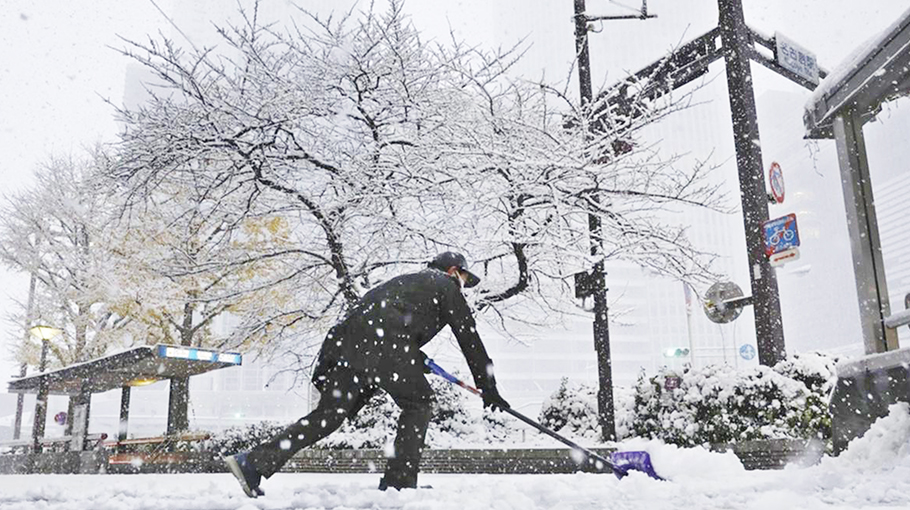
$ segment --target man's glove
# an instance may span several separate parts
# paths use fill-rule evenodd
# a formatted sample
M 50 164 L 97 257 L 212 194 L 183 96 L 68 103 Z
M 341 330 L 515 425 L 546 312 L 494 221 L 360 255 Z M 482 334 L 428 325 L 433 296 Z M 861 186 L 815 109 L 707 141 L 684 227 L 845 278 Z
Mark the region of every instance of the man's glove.
M 504 408 L 511 408 L 510 404 L 504 399 L 500 395 L 495 386 L 493 387 L 482 390 L 482 395 L 484 406 L 484 408 L 489 408 L 494 411 L 498 411 Z
M 427 363 L 428 357 L 422 350 L 418 350 L 419 355 L 418 360 L 423 368 L 423 373 L 427 374 L 431 374 L 433 372 L 430 368 Z

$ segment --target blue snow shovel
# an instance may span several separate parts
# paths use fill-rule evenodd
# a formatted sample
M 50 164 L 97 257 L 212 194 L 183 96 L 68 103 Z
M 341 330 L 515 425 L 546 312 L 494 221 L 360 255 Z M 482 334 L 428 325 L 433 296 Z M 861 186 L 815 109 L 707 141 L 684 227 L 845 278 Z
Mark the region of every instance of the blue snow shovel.
M 657 480 L 664 480 L 654 471 L 649 454 L 645 451 L 615 452 L 611 454 L 609 459 L 600 455 L 581 446 L 508 407 L 500 408 L 525 423 L 567 445 L 585 456 L 585 461 L 593 465 L 601 471 L 605 466 L 610 467 L 613 473 L 620 479 L 627 475 L 629 470 L 640 471 Z M 483 396 L 481 391 L 463 382 L 439 367 L 432 359 L 426 358 L 425 363 L 430 371 L 446 380 L 463 388 L 478 396 Z

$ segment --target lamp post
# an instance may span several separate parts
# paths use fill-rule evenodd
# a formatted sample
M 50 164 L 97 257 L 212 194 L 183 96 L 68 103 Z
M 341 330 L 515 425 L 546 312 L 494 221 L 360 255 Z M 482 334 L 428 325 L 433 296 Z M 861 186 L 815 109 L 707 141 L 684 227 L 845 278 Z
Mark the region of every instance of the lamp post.
M 43 375 L 39 381 L 38 393 L 36 399 L 33 428 L 32 430 L 33 450 L 36 453 L 40 452 L 40 439 L 44 436 L 49 388 L 47 379 Z M 47 354 L 49 341 L 61 333 L 60 329 L 45 325 L 36 325 L 29 329 L 30 334 L 42 340 L 40 363 L 39 366 L 39 372 L 43 374 L 46 368 L 47 360 Z

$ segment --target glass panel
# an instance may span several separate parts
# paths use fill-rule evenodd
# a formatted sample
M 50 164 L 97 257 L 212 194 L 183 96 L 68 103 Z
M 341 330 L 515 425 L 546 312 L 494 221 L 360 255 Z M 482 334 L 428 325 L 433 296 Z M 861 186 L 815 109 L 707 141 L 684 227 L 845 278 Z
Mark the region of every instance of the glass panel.
M 910 210 L 906 204 L 910 191 L 910 146 L 907 142 L 910 131 L 910 99 L 903 98 L 884 104 L 875 121 L 866 124 L 864 131 L 879 230 L 891 312 L 895 313 L 907 309 L 906 298 L 910 293 Z M 910 346 L 910 325 L 897 328 L 900 346 Z

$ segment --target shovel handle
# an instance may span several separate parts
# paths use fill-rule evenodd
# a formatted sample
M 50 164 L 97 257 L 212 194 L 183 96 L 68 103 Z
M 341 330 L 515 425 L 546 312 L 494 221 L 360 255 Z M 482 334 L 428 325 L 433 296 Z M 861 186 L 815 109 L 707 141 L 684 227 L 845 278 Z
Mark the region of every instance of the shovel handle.
M 547 428 L 533 420 L 514 410 L 508 407 L 502 407 L 501 409 L 523 422 L 543 433 L 584 454 L 593 463 L 600 469 L 604 466 L 608 466 L 615 472 L 619 472 L 625 475 L 625 470 L 615 465 L 611 460 L 585 448 Z M 432 359 L 428 358 L 425 361 L 426 366 L 435 374 L 471 392 L 478 396 L 483 396 L 481 391 L 465 383 L 456 377 L 450 374 L 440 367 Z M 597 466 L 597 462 L 602 465 Z

